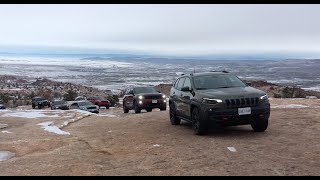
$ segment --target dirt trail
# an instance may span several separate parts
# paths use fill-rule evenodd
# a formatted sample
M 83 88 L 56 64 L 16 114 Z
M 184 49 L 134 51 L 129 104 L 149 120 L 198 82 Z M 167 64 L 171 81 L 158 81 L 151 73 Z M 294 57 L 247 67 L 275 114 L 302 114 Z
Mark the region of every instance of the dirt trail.
M 9 134 L 1 133 L 0 151 L 10 151 L 16 153 L 16 157 L 0 163 L 0 175 L 320 175 L 320 146 L 318 142 L 320 129 L 320 100 L 290 99 L 272 99 L 272 110 L 270 120 L 270 125 L 267 131 L 263 133 L 256 133 L 252 131 L 250 126 L 229 127 L 223 130 L 213 130 L 208 136 L 194 136 L 190 124 L 184 122 L 179 126 L 170 125 L 168 117 L 168 111 L 164 112 L 156 110 L 150 113 L 143 112 L 139 114 L 123 114 L 120 108 L 105 110 L 99 116 L 93 115 L 66 126 L 62 130 L 70 133 L 72 135 L 59 135 L 45 131 L 35 124 L 40 120 L 28 120 L 13 118 L 0 118 L 0 124 L 8 124 L 7 130 L 15 133 Z M 235 152 L 230 151 L 228 147 L 235 150 Z

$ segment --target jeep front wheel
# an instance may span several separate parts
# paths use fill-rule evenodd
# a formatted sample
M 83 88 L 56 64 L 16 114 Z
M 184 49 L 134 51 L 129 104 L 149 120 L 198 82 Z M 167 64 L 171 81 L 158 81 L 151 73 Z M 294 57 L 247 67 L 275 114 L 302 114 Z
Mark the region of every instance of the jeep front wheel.
M 205 120 L 201 119 L 201 116 L 199 110 L 196 108 L 195 107 L 192 111 L 192 124 L 194 132 L 197 135 L 204 135 L 208 133 L 208 130 L 207 123 L 205 123 Z
M 124 104 L 123 107 L 123 111 L 124 113 L 128 113 L 129 111 L 129 110 Z
M 257 120 L 251 123 L 251 125 L 252 129 L 256 132 L 263 132 L 267 129 L 268 125 L 268 119 L 266 120 Z
M 180 125 L 181 121 L 181 119 L 179 119 L 176 115 L 176 110 L 174 105 L 172 104 L 170 104 L 169 108 L 170 106 L 170 121 L 172 125 Z
M 135 113 L 141 113 L 141 110 L 138 105 L 136 101 L 134 107 Z

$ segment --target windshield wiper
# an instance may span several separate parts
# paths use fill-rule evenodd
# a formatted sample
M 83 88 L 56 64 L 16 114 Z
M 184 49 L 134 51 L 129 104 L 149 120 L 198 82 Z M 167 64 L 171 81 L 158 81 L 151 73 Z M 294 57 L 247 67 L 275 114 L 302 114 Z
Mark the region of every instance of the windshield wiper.
M 216 89 L 223 88 L 232 88 L 229 86 L 225 86 L 223 87 L 219 87 Z
M 197 90 L 204 90 L 209 88 L 197 88 Z

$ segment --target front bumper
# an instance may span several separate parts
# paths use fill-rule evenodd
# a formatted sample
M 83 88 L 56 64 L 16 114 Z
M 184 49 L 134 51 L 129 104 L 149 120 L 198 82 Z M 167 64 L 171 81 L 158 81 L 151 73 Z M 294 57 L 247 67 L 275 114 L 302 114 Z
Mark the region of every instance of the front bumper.
M 137 102 L 139 108 L 141 109 L 154 108 L 165 108 L 166 106 L 166 99 L 157 99 L 157 103 L 153 103 L 151 99 L 141 99 L 143 100 L 138 100 L 138 104 Z
M 269 103 L 267 104 L 260 104 L 257 106 L 251 107 L 251 114 L 247 115 L 239 115 L 238 112 L 238 107 L 230 108 L 214 108 L 210 107 L 204 108 L 203 114 L 205 119 L 207 119 L 210 124 L 225 126 L 229 126 L 244 125 L 250 124 L 254 121 L 265 121 L 269 119 L 270 113 L 270 105 Z
M 97 109 L 89 109 L 85 110 L 88 111 L 92 113 L 99 113 L 99 110 Z

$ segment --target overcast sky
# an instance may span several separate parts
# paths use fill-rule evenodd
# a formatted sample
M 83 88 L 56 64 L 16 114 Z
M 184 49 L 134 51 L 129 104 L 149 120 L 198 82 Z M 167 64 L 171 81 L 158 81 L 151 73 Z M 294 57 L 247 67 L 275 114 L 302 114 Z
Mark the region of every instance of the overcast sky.
M 6 5 L 0 4 L 0 46 L 4 47 L 25 46 L 46 46 L 82 48 L 106 50 L 119 50 L 174 55 L 200 55 L 222 53 L 258 53 L 281 52 L 294 52 L 313 53 L 320 52 L 320 5 L 220 5 L 214 4 L 206 5 L 98 5 Z

